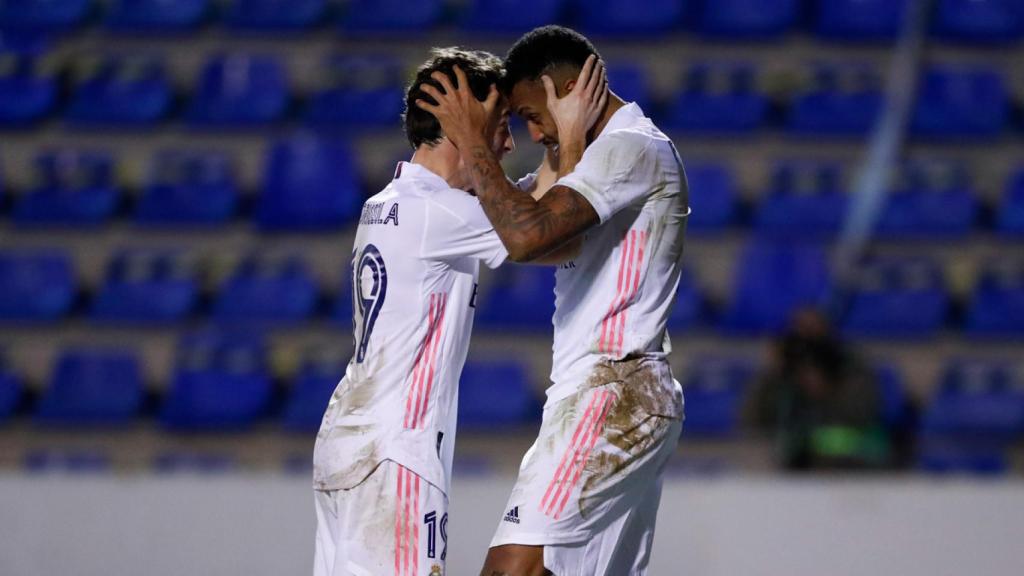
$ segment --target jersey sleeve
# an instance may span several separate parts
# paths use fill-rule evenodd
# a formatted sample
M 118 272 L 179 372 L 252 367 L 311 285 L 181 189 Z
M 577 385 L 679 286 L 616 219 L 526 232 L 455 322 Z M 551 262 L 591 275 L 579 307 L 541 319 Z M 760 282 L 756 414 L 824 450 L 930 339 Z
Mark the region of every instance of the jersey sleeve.
M 496 268 L 506 260 L 508 253 L 476 198 L 459 191 L 467 197 L 446 205 L 434 200 L 429 211 L 429 219 L 423 241 L 423 257 L 428 258 L 449 261 L 465 258 L 477 259 L 491 268 Z
M 526 175 L 521 178 L 515 182 L 515 186 L 521 191 L 527 192 L 534 184 L 537 178 L 537 173 L 533 172 Z
M 655 192 L 658 169 L 658 156 L 656 146 L 652 139 L 641 134 L 624 131 L 618 131 L 597 139 L 588 147 L 580 161 L 571 173 L 558 180 L 555 184 L 571 188 L 586 198 L 593 207 L 603 223 L 625 207 Z

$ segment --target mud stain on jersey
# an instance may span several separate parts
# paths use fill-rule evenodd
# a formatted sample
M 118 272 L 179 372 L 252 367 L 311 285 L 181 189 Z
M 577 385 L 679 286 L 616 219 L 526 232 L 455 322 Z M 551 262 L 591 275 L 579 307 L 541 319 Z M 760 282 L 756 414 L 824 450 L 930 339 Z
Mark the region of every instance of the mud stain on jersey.
M 646 462 L 648 453 L 657 447 L 674 420 L 682 417 L 681 399 L 676 392 L 670 372 L 664 363 L 646 358 L 636 358 L 619 361 L 605 361 L 598 364 L 587 383 L 587 389 L 603 388 L 614 393 L 616 397 L 608 411 L 601 434 L 603 441 L 598 443 L 584 466 L 584 477 L 579 504 L 581 516 L 586 516 L 599 501 L 601 492 L 623 481 L 637 468 Z

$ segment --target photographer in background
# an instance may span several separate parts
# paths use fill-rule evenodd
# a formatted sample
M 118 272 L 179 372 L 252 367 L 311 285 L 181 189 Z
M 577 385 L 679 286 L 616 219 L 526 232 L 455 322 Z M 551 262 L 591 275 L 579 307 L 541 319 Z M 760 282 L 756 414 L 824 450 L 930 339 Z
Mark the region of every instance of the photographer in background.
M 815 310 L 802 310 L 796 314 L 790 328 L 773 346 L 768 368 L 758 379 L 746 408 L 746 420 L 757 428 L 773 433 L 776 437 L 781 463 L 789 470 L 832 469 L 868 469 L 884 467 L 890 463 L 891 441 L 882 421 L 880 394 L 873 374 L 844 344 L 834 332 L 827 318 Z

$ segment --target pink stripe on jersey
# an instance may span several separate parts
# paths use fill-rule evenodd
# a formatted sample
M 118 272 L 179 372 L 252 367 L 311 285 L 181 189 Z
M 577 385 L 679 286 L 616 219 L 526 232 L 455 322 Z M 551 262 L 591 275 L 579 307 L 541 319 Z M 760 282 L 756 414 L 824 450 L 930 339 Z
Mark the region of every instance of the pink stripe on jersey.
M 403 529 L 402 501 L 402 492 L 403 470 L 399 465 L 398 472 L 395 508 L 395 575 L 401 575 L 401 563 L 403 546 L 402 527 Z
M 412 481 L 412 473 L 403 467 L 405 474 L 405 489 L 404 510 L 405 532 L 406 536 L 404 562 L 406 573 L 410 576 L 414 576 L 414 573 L 410 570 L 415 553 L 411 544 L 413 525 L 410 512 Z
M 411 423 L 405 427 L 410 428 L 418 428 L 417 416 L 419 412 L 419 407 L 422 401 L 424 381 L 426 377 L 427 365 L 429 364 L 432 350 L 431 343 L 433 337 L 434 331 L 435 320 L 437 312 L 437 294 L 431 294 L 430 297 L 427 331 L 415 366 L 413 386 L 415 390 L 415 399 L 412 406 L 411 413 Z
M 615 347 L 616 352 L 619 356 L 623 354 L 623 342 L 628 308 L 626 304 L 631 303 L 638 293 L 640 276 L 641 269 L 644 257 L 644 253 L 648 235 L 646 231 L 639 231 L 639 246 L 632 285 L 629 296 L 623 304 L 619 317 L 618 338 Z M 629 282 L 628 273 L 627 275 L 627 285 Z
M 437 296 L 437 307 L 439 310 L 436 315 L 436 322 L 432 331 L 432 348 L 429 354 L 429 360 L 427 366 L 428 375 L 426 379 L 426 388 L 422 403 L 414 420 L 414 427 L 421 427 L 425 419 L 435 375 L 435 368 L 438 362 L 440 343 L 443 331 L 444 319 L 447 302 L 447 293 L 439 293 Z
M 611 319 L 614 315 L 616 310 L 617 304 L 621 297 L 624 287 L 623 278 L 627 260 L 627 253 L 631 244 L 632 234 L 627 234 L 620 244 L 620 261 L 616 294 L 608 311 L 605 315 L 602 321 L 602 331 L 598 346 L 598 351 L 604 353 L 610 352 L 609 340 L 612 327 Z
M 586 463 L 598 438 L 602 435 L 605 420 L 612 404 L 616 399 L 615 394 L 608 392 L 603 392 L 602 401 L 593 426 L 590 432 L 589 442 L 585 442 L 586 448 L 578 462 L 575 473 L 565 492 L 562 500 L 554 514 L 555 519 L 559 518 L 567 503 L 570 495 L 581 476 Z
M 429 348 L 430 329 L 434 312 L 434 298 L 431 294 L 429 309 L 428 332 L 420 346 L 414 364 L 411 384 L 407 397 L 404 424 L 405 428 L 413 427 L 412 422 L 415 412 L 414 407 L 418 405 L 419 401 L 417 394 L 422 376 L 422 369 L 423 363 Z
M 561 461 L 552 478 L 540 504 L 540 510 L 544 511 L 548 499 L 557 485 L 559 489 L 552 501 L 557 500 L 558 494 L 561 490 L 561 484 L 564 483 L 563 470 L 567 472 L 566 465 L 569 460 L 570 455 L 574 453 L 574 449 L 582 431 L 585 427 L 592 413 L 597 400 L 597 393 L 592 397 L 580 421 L 577 425 L 570 443 L 563 455 Z
M 413 513 L 411 519 L 413 527 L 413 534 L 410 542 L 410 546 L 412 557 L 412 567 L 411 576 L 417 576 L 419 573 L 418 567 L 419 551 L 419 526 L 420 508 L 419 504 L 420 488 L 420 477 L 417 475 L 413 475 L 415 479 Z

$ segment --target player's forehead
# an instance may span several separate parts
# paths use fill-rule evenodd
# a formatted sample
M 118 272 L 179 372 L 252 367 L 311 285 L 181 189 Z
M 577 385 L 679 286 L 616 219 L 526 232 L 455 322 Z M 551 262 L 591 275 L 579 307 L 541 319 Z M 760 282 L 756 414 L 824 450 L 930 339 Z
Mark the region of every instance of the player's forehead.
M 514 84 L 509 94 L 509 103 L 513 112 L 522 116 L 532 113 L 539 113 L 546 102 L 546 95 L 541 81 L 527 80 L 522 80 Z

